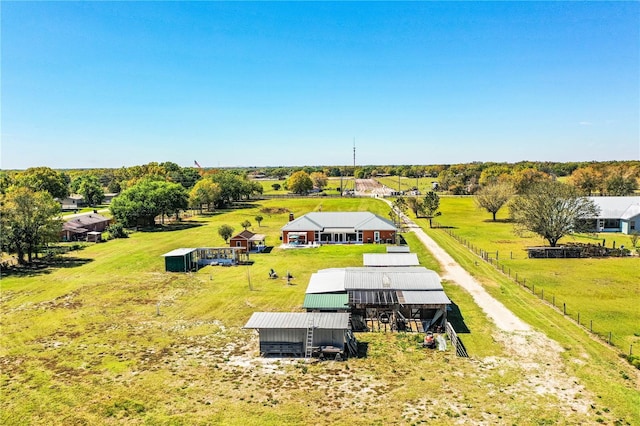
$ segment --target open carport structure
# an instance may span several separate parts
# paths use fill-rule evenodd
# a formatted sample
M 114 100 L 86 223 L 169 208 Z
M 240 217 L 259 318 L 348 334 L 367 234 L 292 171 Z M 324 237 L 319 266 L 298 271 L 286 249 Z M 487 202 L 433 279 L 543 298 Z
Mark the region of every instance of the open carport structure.
M 305 305 L 306 310 L 320 310 L 320 302 L 312 303 L 318 300 L 324 302 L 318 295 L 327 295 L 326 301 L 338 300 L 339 295 L 347 298 L 348 308 L 351 315 L 351 323 L 353 331 L 381 330 L 396 331 L 423 331 L 443 325 L 446 321 L 447 309 L 451 302 L 445 293 L 439 277 L 435 272 L 420 266 L 410 267 L 364 267 L 336 268 L 321 270 L 311 276 L 306 292 Z M 337 302 L 332 306 L 322 305 L 322 308 L 338 310 Z
M 353 346 L 353 337 L 349 329 L 349 313 L 278 312 L 255 312 L 243 328 L 259 330 L 260 354 L 264 356 L 273 356 L 308 357 L 315 355 L 332 354 L 334 358 L 344 357 L 349 350 L 349 346 Z

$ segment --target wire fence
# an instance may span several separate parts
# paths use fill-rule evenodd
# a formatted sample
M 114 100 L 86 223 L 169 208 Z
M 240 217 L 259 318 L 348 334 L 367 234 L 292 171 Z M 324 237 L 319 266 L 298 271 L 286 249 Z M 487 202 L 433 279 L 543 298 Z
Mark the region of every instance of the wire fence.
M 527 278 L 522 274 L 505 264 L 505 259 L 504 255 L 501 260 L 499 251 L 488 251 L 481 248 L 474 244 L 469 240 L 458 235 L 449 227 L 444 226 L 436 221 L 432 221 L 432 228 L 442 230 L 459 243 L 463 245 L 481 259 L 492 266 L 497 270 L 522 287 L 528 290 L 534 295 L 552 307 L 558 312 L 598 338 L 609 345 L 619 350 L 621 354 L 631 356 L 633 355 L 633 346 L 631 343 L 627 349 L 621 336 L 618 336 L 611 331 L 599 326 L 593 319 L 587 318 L 577 309 L 573 309 L 564 301 L 559 300 L 554 294 L 548 291 L 545 293 L 544 288 L 536 287 L 534 283 L 527 283 Z M 513 253 L 510 252 L 506 259 L 513 260 Z

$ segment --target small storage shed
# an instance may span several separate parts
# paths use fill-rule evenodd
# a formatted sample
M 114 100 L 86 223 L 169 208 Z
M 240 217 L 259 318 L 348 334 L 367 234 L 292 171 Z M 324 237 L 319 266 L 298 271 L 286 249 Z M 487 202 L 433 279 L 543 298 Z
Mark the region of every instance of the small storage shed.
M 242 248 L 249 252 L 254 251 L 258 252 L 262 251 L 265 247 L 265 235 L 261 234 L 256 234 L 248 230 L 244 230 L 244 231 L 234 236 L 230 240 L 230 247 L 237 248 Z
M 297 313 L 269 312 L 255 312 L 243 328 L 258 330 L 261 356 L 276 355 L 280 356 L 303 357 L 309 348 L 309 353 L 318 351 L 323 347 L 331 347 L 344 353 L 349 331 L 349 313 L 313 313 L 309 312 Z M 311 347 L 307 348 L 307 341 L 311 341 Z
M 198 265 L 197 260 L 196 248 L 179 248 L 162 255 L 165 259 L 165 268 L 166 272 L 188 272 L 193 270 L 197 270 Z

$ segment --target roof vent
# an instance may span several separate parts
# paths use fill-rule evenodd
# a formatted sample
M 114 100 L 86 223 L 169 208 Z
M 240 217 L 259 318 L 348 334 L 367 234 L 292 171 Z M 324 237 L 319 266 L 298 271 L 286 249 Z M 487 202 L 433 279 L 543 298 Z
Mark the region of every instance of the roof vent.
M 383 286 L 383 288 L 390 288 L 391 286 L 391 281 L 389 277 L 385 274 L 384 274 L 382 278 Z

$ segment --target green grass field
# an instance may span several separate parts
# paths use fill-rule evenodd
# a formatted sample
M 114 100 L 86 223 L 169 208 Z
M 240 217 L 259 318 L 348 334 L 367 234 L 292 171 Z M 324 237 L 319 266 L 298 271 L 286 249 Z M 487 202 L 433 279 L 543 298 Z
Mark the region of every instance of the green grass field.
M 549 245 L 542 238 L 535 236 L 519 237 L 514 234 L 513 225 L 506 220 L 508 212 L 505 208 L 498 213 L 496 222 L 491 221 L 491 214 L 476 207 L 472 197 L 442 197 L 441 202 L 442 216 L 436 220 L 444 226 L 450 226 L 456 235 L 466 240 L 468 245 L 477 250 L 481 249 L 491 253 L 492 260 L 498 257 L 498 262 L 507 274 L 514 278 L 518 273 L 518 280 L 549 302 L 561 307 L 566 304 L 567 314 L 576 320 L 579 312 L 580 322 L 608 339 L 609 332 L 612 332 L 612 342 L 625 353 L 632 347 L 640 348 L 640 288 L 639 284 L 640 257 L 588 259 L 529 259 L 525 250 L 527 246 Z M 568 242 L 601 243 L 604 239 L 608 247 L 624 245 L 631 246 L 630 237 L 622 234 L 571 235 L 560 240 L 560 244 Z M 425 228 L 427 220 L 421 220 Z
M 416 186 L 423 195 L 432 190 L 432 183 L 438 180 L 435 178 L 410 178 L 404 177 L 391 176 L 387 177 L 379 177 L 375 178 L 378 182 L 395 190 L 408 191 Z
M 261 179 L 255 181 L 262 185 L 264 195 L 285 195 L 290 193 L 286 190 L 283 187 L 285 180 L 277 180 Z M 328 195 L 338 195 L 341 193 L 335 189 L 340 186 L 341 181 L 340 178 L 332 177 L 328 179 L 327 187 L 323 191 Z M 342 180 L 342 184 L 345 190 L 353 189 L 353 178 L 346 178 Z M 273 189 L 273 184 L 278 184 L 282 187 L 277 191 Z
M 594 404 L 585 412 L 557 409 L 557 398 L 527 385 L 522 379 L 526 366 L 500 361 L 505 349 L 489 337 L 494 328 L 468 294 L 452 283 L 443 282 L 448 295 L 459 309 L 468 332 L 461 335 L 472 357 L 460 360 L 449 350 L 443 353 L 419 349 L 420 336 L 402 333 L 362 333 L 356 337 L 368 346 L 367 357 L 343 362 L 305 363 L 301 361 L 261 360 L 257 355 L 256 332 L 240 328 L 254 311 L 300 311 L 309 276 L 321 268 L 361 265 L 363 252 L 384 252 L 384 246 L 328 246 L 317 249 L 280 250 L 279 229 L 288 221 L 288 213 L 265 215 L 260 228 L 253 219 L 264 206 L 288 209 L 297 217 L 310 211 L 368 210 L 387 218 L 388 206 L 374 199 L 291 199 L 262 201 L 247 209 L 225 211 L 191 219 L 183 229 L 161 232 L 136 232 L 127 238 L 94 245 L 65 255 L 57 267 L 4 276 L 1 282 L 0 389 L 0 420 L 4 425 L 45 424 L 228 424 L 232 425 L 329 424 L 346 421 L 355 425 L 436 423 L 441 424 L 579 424 L 596 422 L 631 424 L 640 421 L 635 409 L 632 382 L 621 378 L 613 355 L 604 347 L 601 359 L 592 347 L 595 372 L 609 374 L 610 387 L 601 388 L 585 374 L 588 389 L 594 388 Z M 240 223 L 246 219 L 253 223 L 253 230 L 267 235 L 267 245 L 275 246 L 272 252 L 252 256 L 253 266 L 231 267 L 207 267 L 194 274 L 165 273 L 162 254 L 175 248 L 225 245 L 216 229 L 225 222 L 240 231 Z M 405 237 L 425 267 L 439 270 L 439 265 L 410 233 Z M 295 275 L 291 286 L 284 280 L 268 280 L 268 269 Z M 553 325 L 560 332 L 564 320 L 560 317 Z M 460 249 L 457 243 L 446 247 L 453 251 Z M 530 310 L 536 304 L 524 304 Z

